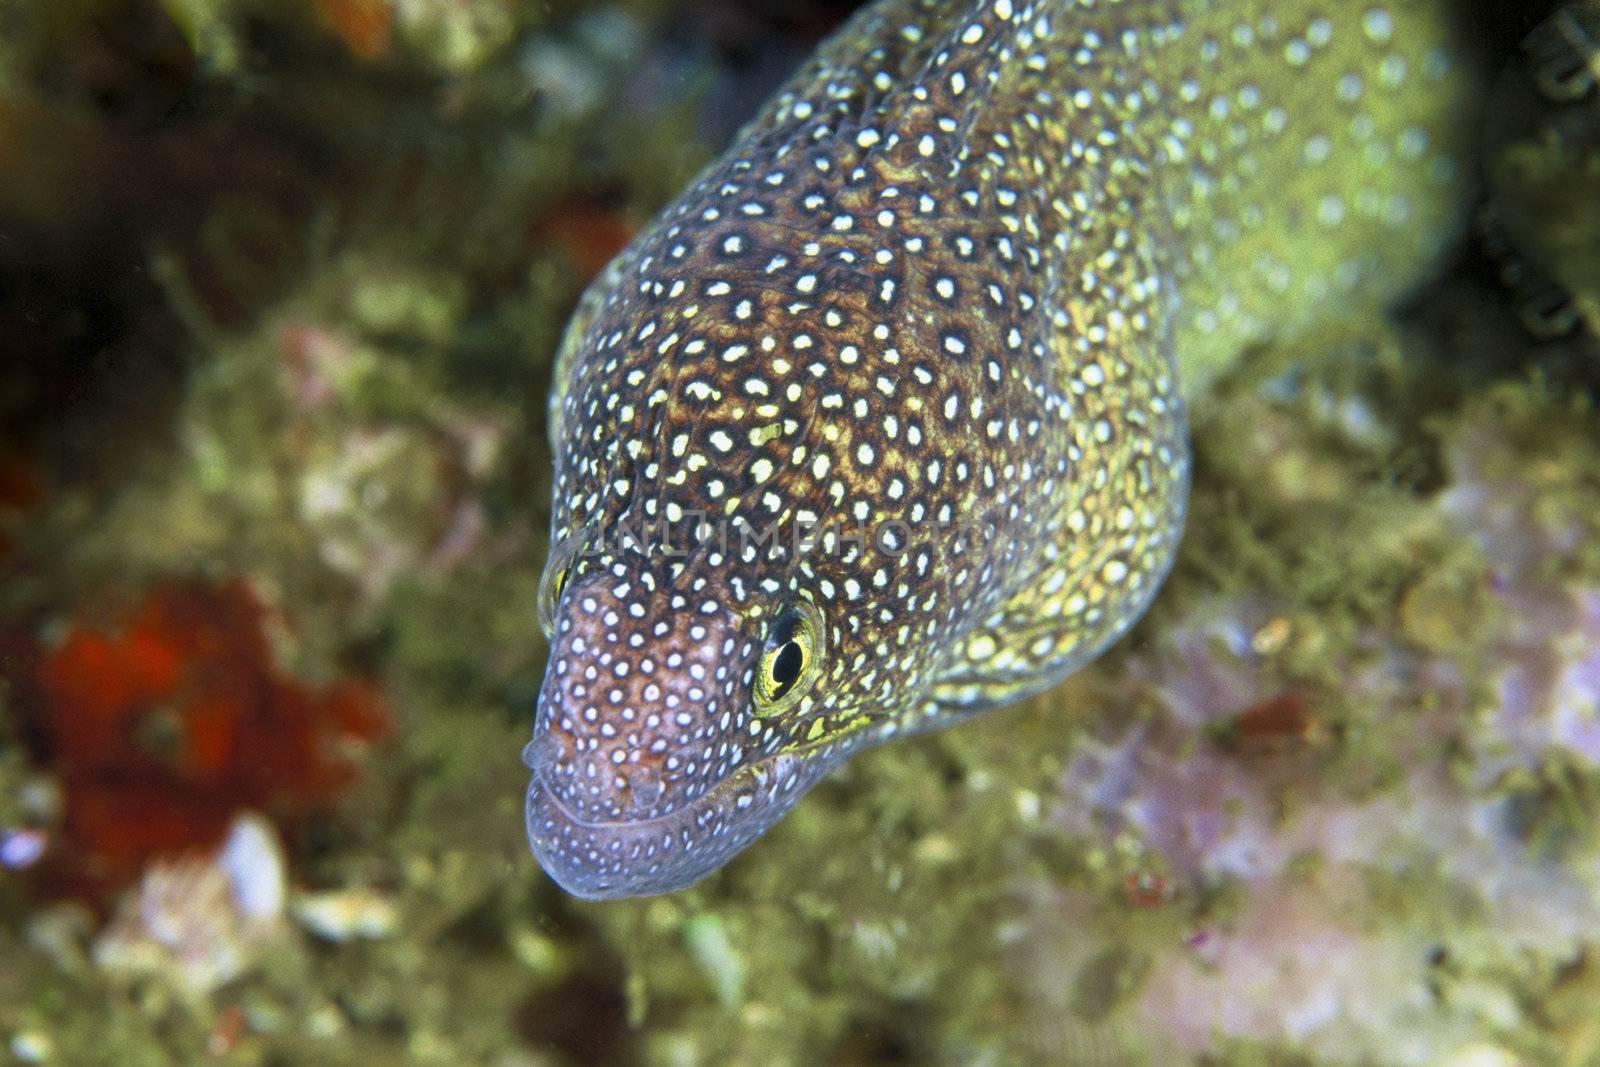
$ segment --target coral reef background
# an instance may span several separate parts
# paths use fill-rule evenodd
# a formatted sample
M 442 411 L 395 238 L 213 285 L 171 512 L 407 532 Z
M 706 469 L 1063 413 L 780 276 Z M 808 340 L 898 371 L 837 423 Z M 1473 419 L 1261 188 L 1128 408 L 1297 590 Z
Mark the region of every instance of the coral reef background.
M 1539 4 L 1461 4 L 1488 87 L 1476 221 L 1436 279 L 1404 308 L 1257 351 L 1193 408 L 1197 469 L 1190 526 L 1177 569 L 1149 619 L 1103 661 L 1031 703 L 858 758 L 745 856 L 695 890 L 651 900 L 585 906 L 541 876 L 523 841 L 521 760 L 545 653 L 536 613 L 549 492 L 543 412 L 553 345 L 581 287 L 846 11 L 828 0 L 296 0 L 28 0 L 0 7 L 0 980 L 0 1059 L 61 1064 L 731 1064 L 832 1063 L 1583 1064 L 1600 1062 L 1600 246 L 1600 63 L 1570 26 L 1600 28 L 1592 3 L 1536 30 Z

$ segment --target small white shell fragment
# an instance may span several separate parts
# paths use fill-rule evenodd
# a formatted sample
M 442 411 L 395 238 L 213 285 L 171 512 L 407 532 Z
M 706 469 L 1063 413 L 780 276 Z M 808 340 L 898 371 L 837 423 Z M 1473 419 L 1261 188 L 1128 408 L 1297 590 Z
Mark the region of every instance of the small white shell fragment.
M 398 910 L 388 898 L 371 889 L 346 889 L 298 895 L 291 905 L 293 915 L 300 924 L 313 934 L 328 941 L 341 943 L 355 939 L 380 939 L 391 935 L 397 926 Z
M 227 876 L 231 885 L 235 904 L 242 916 L 249 920 L 266 920 L 280 917 L 284 912 L 286 883 L 282 855 L 272 828 L 261 816 L 243 815 L 236 820 L 218 858 L 218 864 Z
M 34 1030 L 23 1030 L 12 1034 L 9 1043 L 9 1050 L 20 1062 L 32 1064 L 45 1063 L 53 1058 L 54 1051 L 53 1042 L 47 1034 Z

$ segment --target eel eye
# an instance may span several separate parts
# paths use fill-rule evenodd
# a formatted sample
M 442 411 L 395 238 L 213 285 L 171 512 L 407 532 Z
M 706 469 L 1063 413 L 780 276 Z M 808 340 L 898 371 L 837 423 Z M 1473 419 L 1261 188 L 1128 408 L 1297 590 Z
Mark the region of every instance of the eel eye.
M 765 711 L 798 693 L 814 674 L 821 657 L 821 622 L 811 608 L 784 610 L 774 618 L 758 665 L 754 693 L 756 706 Z
M 556 619 L 561 599 L 571 572 L 572 558 L 570 553 L 552 553 L 542 577 L 539 598 L 540 623 L 547 637 L 553 637 Z

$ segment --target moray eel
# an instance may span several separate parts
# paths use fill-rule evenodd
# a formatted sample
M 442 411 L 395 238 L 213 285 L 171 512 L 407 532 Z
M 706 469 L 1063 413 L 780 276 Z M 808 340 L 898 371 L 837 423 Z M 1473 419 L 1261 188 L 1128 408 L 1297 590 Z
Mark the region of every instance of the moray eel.
M 1246 346 L 1302 330 L 1328 312 L 1395 298 L 1453 235 L 1466 79 L 1439 3 L 1401 0 L 881 0 L 854 16 L 585 292 L 558 354 L 548 414 L 556 465 L 551 549 L 541 600 L 551 651 L 529 746 L 526 828 L 537 861 L 570 894 L 605 899 L 679 890 L 717 869 L 776 822 L 823 776 L 861 749 L 1041 692 L 1093 658 L 1138 620 L 1170 567 L 1183 521 L 1190 466 L 1183 401 Z

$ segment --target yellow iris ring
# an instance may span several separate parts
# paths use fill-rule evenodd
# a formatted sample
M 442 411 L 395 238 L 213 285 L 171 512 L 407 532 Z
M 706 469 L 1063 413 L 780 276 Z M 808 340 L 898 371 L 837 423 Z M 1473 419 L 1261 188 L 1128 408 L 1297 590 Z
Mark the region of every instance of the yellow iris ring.
M 573 561 L 573 553 L 563 545 L 552 548 L 541 578 L 538 600 L 539 622 L 547 638 L 553 638 L 560 601 L 570 575 Z
M 822 618 L 813 606 L 803 603 L 781 613 L 775 618 L 757 667 L 754 689 L 754 704 L 765 715 L 789 707 L 800 699 L 817 675 L 824 649 Z

